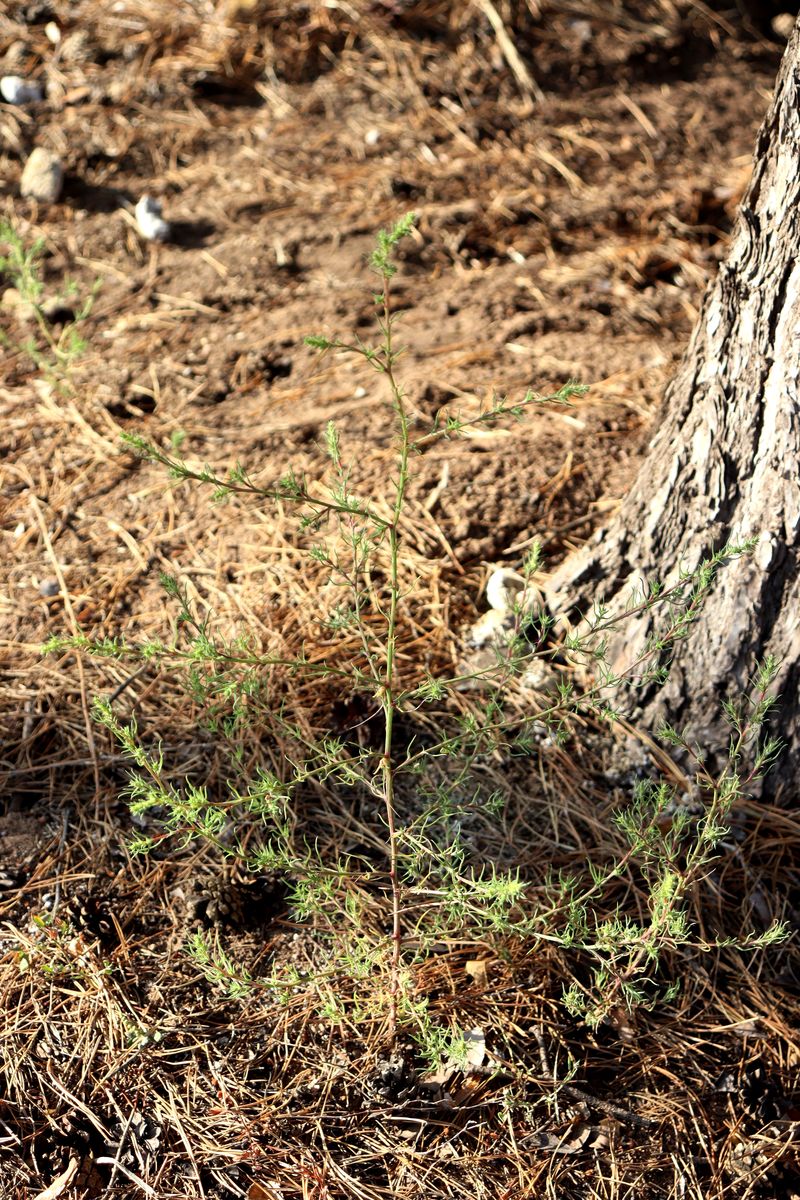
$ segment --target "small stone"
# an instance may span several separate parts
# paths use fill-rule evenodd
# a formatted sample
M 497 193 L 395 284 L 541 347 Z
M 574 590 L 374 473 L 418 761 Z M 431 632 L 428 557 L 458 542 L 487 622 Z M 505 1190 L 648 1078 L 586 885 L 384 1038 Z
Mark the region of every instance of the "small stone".
M 526 667 L 519 679 L 521 688 L 542 692 L 552 690 L 558 679 L 558 674 L 553 665 L 544 658 L 535 657 Z
M 479 617 L 469 629 L 469 643 L 472 647 L 480 649 L 490 645 L 500 646 L 508 641 L 508 636 L 513 624 L 513 616 L 508 612 L 492 608 Z
M 54 203 L 58 200 L 63 186 L 64 174 L 63 166 L 57 155 L 43 147 L 37 147 L 32 152 L 26 163 L 22 174 L 20 188 L 21 195 L 45 203 Z
M 0 78 L 0 94 L 7 103 L 19 106 L 35 103 L 43 99 L 43 90 L 40 84 L 15 75 L 9 75 Z
M 499 568 L 493 572 L 488 581 L 486 589 L 486 597 L 491 609 L 504 613 L 512 612 L 516 603 L 520 602 L 525 586 L 525 579 L 516 572 L 506 568 Z
M 371 128 L 364 134 L 364 140 L 367 146 L 375 146 L 378 142 L 380 138 L 380 131 L 376 128 Z
M 60 590 L 60 586 L 57 580 L 53 579 L 45 579 L 39 585 L 39 592 L 42 597 L 53 597 L 59 594 Z
M 53 45 L 57 45 L 61 39 L 61 30 L 55 21 L 50 21 L 45 26 L 44 32 L 48 39 Z
M 135 207 L 134 214 L 138 230 L 143 237 L 148 240 L 164 242 L 170 237 L 170 225 L 162 216 L 161 202 L 145 194 L 139 201 Z
M 788 12 L 778 14 L 771 20 L 771 28 L 773 32 L 777 37 L 788 40 L 794 30 L 796 19 L 794 15 Z
M 581 44 L 586 44 L 592 41 L 593 37 L 593 32 L 592 27 L 589 21 L 580 19 L 570 21 L 569 26 L 573 34 Z

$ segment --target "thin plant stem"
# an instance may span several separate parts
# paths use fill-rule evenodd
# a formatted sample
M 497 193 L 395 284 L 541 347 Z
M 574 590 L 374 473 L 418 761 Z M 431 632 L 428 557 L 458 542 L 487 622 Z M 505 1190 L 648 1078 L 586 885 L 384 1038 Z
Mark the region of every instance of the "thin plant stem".
M 393 738 L 396 698 L 394 694 L 394 672 L 396 652 L 399 590 L 399 524 L 404 505 L 408 480 L 409 429 L 402 391 L 394 375 L 395 354 L 392 341 L 392 321 L 389 276 L 383 275 L 383 300 L 385 351 L 385 368 L 399 422 L 398 474 L 391 522 L 388 529 L 389 539 L 390 567 L 384 682 L 382 700 L 385 722 L 385 730 L 382 763 L 382 777 L 387 828 L 392 911 L 390 996 L 388 1017 L 391 1035 L 395 1035 L 402 954 L 401 903 L 398 869 L 398 846 L 396 825 Z

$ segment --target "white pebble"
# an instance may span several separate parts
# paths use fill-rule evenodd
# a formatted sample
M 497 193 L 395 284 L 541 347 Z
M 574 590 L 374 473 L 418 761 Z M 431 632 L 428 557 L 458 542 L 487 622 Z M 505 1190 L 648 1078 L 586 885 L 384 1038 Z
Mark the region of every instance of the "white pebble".
M 480 649 L 490 644 L 499 645 L 506 641 L 511 623 L 508 612 L 502 612 L 491 607 L 487 612 L 483 613 L 470 629 L 469 634 L 469 640 L 472 647 Z
M 494 571 L 488 581 L 486 589 L 486 598 L 490 608 L 501 613 L 507 613 L 513 610 L 515 603 L 519 601 L 525 588 L 525 579 L 515 571 L 505 568 L 501 568 Z
M 25 79 L 18 76 L 10 75 L 0 78 L 0 94 L 5 101 L 13 105 L 24 105 L 39 102 L 43 97 L 43 89 L 39 83 Z
M 371 146 L 376 145 L 380 138 L 380 131 L 376 128 L 371 128 L 365 133 L 364 138 L 366 145 Z
M 41 147 L 37 147 L 32 152 L 25 164 L 22 174 L 20 185 L 21 195 L 45 203 L 54 203 L 58 200 L 63 186 L 64 174 L 63 166 L 57 155 Z
M 160 201 L 146 195 L 139 200 L 135 207 L 134 214 L 138 230 L 145 239 L 155 241 L 166 241 L 170 235 L 170 225 L 162 216 L 162 206 Z
M 590 22 L 586 20 L 579 19 L 570 21 L 569 25 L 573 33 L 581 43 L 585 44 L 592 41 L 593 37 L 593 31 Z
M 795 23 L 795 18 L 793 14 L 788 12 L 783 12 L 774 17 L 771 22 L 771 28 L 777 37 L 788 39 L 791 35 L 794 29 Z

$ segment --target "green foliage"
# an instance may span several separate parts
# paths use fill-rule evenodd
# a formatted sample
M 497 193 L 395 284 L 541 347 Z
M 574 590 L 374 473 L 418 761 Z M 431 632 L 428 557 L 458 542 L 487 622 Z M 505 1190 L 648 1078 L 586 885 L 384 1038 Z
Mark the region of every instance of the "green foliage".
M 375 273 L 380 276 L 385 286 L 396 274 L 398 269 L 394 257 L 394 253 L 400 242 L 412 234 L 415 228 L 415 215 L 412 211 L 399 220 L 391 230 L 380 231 L 377 238 L 377 245 L 370 258 L 370 266 Z M 380 295 L 381 303 L 384 296 Z M 376 296 L 376 303 L 380 301 Z
M 581 629 L 563 637 L 561 650 L 591 670 L 594 681 L 581 690 L 563 674 L 541 705 L 523 712 L 507 699 L 533 654 L 544 654 L 556 620 L 544 611 L 513 610 L 509 644 L 481 676 L 483 703 L 457 715 L 447 705 L 467 676 L 439 677 L 421 665 L 413 682 L 397 678 L 402 630 L 402 530 L 414 453 L 440 437 L 457 437 L 467 428 L 521 418 L 533 406 L 567 404 L 586 389 L 572 381 L 548 397 L 529 392 L 517 403 L 497 400 L 476 416 L 449 415 L 421 436 L 414 436 L 396 366 L 400 356 L 391 293 L 399 244 L 415 232 L 412 214 L 381 234 L 369 264 L 382 281 L 374 300 L 381 339 L 375 347 L 318 335 L 305 339 L 314 349 L 358 355 L 383 377 L 395 431 L 395 462 L 383 495 L 363 499 L 352 492 L 341 435 L 332 421 L 324 433 L 330 472 L 323 492 L 290 468 L 279 481 L 262 487 L 239 463 L 225 476 L 180 458 L 179 438 L 165 450 L 134 434 L 124 438 L 131 451 L 163 467 L 172 478 L 208 485 L 215 500 L 238 494 L 254 502 L 290 504 L 297 514 L 298 537 L 342 597 L 322 619 L 329 637 L 343 652 L 320 661 L 305 649 L 293 658 L 264 655 L 248 633 L 227 640 L 194 610 L 187 587 L 167 573 L 160 580 L 177 613 L 172 640 L 133 645 L 122 639 L 52 638 L 45 649 L 169 664 L 183 670 L 186 688 L 212 730 L 231 737 L 255 715 L 284 749 L 280 768 L 261 769 L 221 797 L 186 778 L 179 786 L 166 777 L 163 751 L 146 747 L 133 719 L 122 723 L 106 701 L 95 702 L 95 713 L 133 765 L 128 788 L 131 811 L 156 831 L 131 840 L 135 853 L 165 852 L 171 844 L 207 843 L 251 872 L 278 872 L 287 882 L 294 919 L 310 921 L 330 947 L 331 961 L 314 976 L 319 1009 L 330 1021 L 356 1020 L 385 1011 L 390 1029 L 409 1027 L 426 1062 L 458 1061 L 465 1039 L 434 1021 L 413 986 L 413 969 L 443 939 L 556 943 L 592 967 L 584 981 L 570 986 L 563 999 L 569 1012 L 595 1025 L 618 1007 L 650 1006 L 676 993 L 664 970 L 675 951 L 714 949 L 696 936 L 688 898 L 723 850 L 732 806 L 772 763 L 780 745 L 763 733 L 778 664 L 767 659 L 756 670 L 751 694 L 725 709 L 732 733 L 726 763 L 716 775 L 704 767 L 702 751 L 667 726 L 663 738 L 694 758 L 702 803 L 696 810 L 664 782 L 642 781 L 613 820 L 623 850 L 580 871 L 532 881 L 513 868 L 481 859 L 468 832 L 476 818 L 502 820 L 506 801 L 502 790 L 487 788 L 480 770 L 502 754 L 527 755 L 542 734 L 559 743 L 578 711 L 613 717 L 607 696 L 621 687 L 661 682 L 673 647 L 690 634 L 719 569 L 753 545 L 726 545 L 669 588 L 656 584 L 631 596 L 624 612 L 613 614 L 599 599 Z M 380 751 L 330 734 L 313 739 L 270 688 L 276 668 L 290 677 L 334 679 L 344 693 L 372 697 L 384 730 Z M 383 860 L 324 851 L 304 834 L 295 799 L 308 784 L 324 784 L 358 798 L 371 817 L 370 835 L 383 843 Z M 195 935 L 187 951 L 208 980 L 237 998 L 260 986 L 282 997 L 300 984 L 293 967 L 254 980 L 235 967 L 220 945 Z M 620 622 L 657 607 L 662 622 L 627 671 L 615 674 L 607 660 L 607 638 Z M 401 713 L 407 725 L 433 714 L 425 744 L 401 742 L 395 731 Z M 543 568 L 542 546 L 535 542 L 520 567 L 526 584 Z M 741 950 L 767 945 L 785 935 L 779 926 L 738 940 Z M 626 912 L 621 881 L 640 880 L 645 901 Z M 350 979 L 352 996 L 332 982 Z
M 211 943 L 201 931 L 197 931 L 188 938 L 186 946 L 188 956 L 200 970 L 210 984 L 225 991 L 231 999 L 241 999 L 247 996 L 251 990 L 252 981 L 248 972 L 241 967 L 237 967 L 229 956 L 220 945 L 217 938 Z
M 45 239 L 39 237 L 28 247 L 10 222 L 0 219 L 0 246 L 4 251 L 0 256 L 0 277 L 5 277 L 16 290 L 22 306 L 26 307 L 37 328 L 37 335 L 26 339 L 19 347 L 46 379 L 63 392 L 69 392 L 69 377 L 72 366 L 84 352 L 87 344 L 80 328 L 91 313 L 100 284 L 97 280 L 87 297 L 76 305 L 77 285 L 68 279 L 61 294 L 52 297 L 52 301 L 74 309 L 74 316 L 63 324 L 59 333 L 55 333 L 48 318 L 49 307 L 42 278 L 42 265 L 46 247 Z

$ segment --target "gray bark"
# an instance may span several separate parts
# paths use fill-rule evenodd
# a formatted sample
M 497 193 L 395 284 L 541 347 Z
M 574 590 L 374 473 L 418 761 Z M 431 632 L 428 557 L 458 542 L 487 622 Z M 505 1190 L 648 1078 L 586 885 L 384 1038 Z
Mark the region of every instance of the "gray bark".
M 753 173 L 727 259 L 707 292 L 685 357 L 665 396 L 663 414 L 640 471 L 611 526 L 563 564 L 547 587 L 555 611 L 590 603 L 600 595 L 615 610 L 636 584 L 677 581 L 680 567 L 691 568 L 728 542 L 758 536 L 757 551 L 722 568 L 704 610 L 688 641 L 676 645 L 669 682 L 659 693 L 643 693 L 633 715 L 652 731 L 663 718 L 683 728 L 712 754 L 726 749 L 729 731 L 721 718 L 721 700 L 745 693 L 756 661 L 771 652 L 783 661 L 776 687 L 782 697 L 774 729 L 788 744 L 777 769 L 784 781 L 800 781 L 800 574 L 800 406 L 797 399 L 800 368 L 800 29 L 795 28 L 781 66 L 772 103 L 756 141 Z M 625 668 L 659 620 L 657 612 L 624 623 L 609 646 L 614 667 Z

